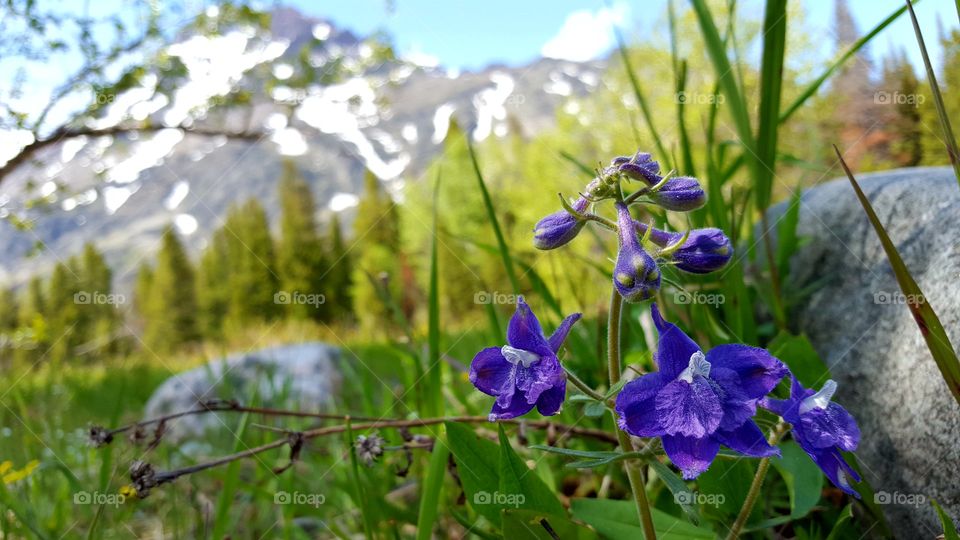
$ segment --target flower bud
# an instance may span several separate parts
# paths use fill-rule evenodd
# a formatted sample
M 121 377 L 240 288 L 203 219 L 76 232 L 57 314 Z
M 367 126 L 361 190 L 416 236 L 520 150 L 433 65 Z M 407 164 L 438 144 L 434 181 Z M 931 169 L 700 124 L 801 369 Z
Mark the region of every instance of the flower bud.
M 659 189 L 650 193 L 649 198 L 656 204 L 667 210 L 676 211 L 690 211 L 699 208 L 706 203 L 706 194 L 696 179 L 689 177 L 678 177 L 670 179 Z
M 661 273 L 654 260 L 643 248 L 637 236 L 634 222 L 626 205 L 617 202 L 619 237 L 619 250 L 613 273 L 613 279 L 615 287 L 624 299 L 629 302 L 640 302 L 651 298 L 660 289 Z
M 534 245 L 537 249 L 546 250 L 554 249 L 563 246 L 573 239 L 582 228 L 585 222 L 570 214 L 567 210 L 564 209 L 542 218 L 534 227 Z M 577 212 L 584 212 L 589 204 L 587 199 L 580 197 L 571 205 Z
M 670 258 L 678 269 L 689 273 L 700 274 L 710 273 L 721 269 L 726 266 L 732 257 L 734 252 L 730 239 L 720 229 L 712 228 L 703 228 L 690 231 L 687 239 L 682 246 L 671 254 Z M 675 233 L 676 237 L 675 242 L 684 236 L 680 233 Z
M 659 162 L 651 160 L 651 155 L 647 153 L 638 152 L 632 159 L 622 162 L 616 164 L 620 173 L 632 179 L 642 181 L 652 186 L 659 182 L 663 178 L 659 175 L 660 169 Z

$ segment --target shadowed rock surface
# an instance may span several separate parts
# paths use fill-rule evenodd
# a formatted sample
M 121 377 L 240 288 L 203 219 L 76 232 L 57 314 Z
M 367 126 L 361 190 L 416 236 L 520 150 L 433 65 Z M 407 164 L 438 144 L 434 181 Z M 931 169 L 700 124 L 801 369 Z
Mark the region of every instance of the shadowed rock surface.
M 957 523 L 960 512 L 960 409 L 942 378 L 909 311 L 879 241 L 845 176 L 808 190 L 802 196 L 798 234 L 809 239 L 791 259 L 790 275 L 784 289 L 797 291 L 820 280 L 822 285 L 795 307 L 791 321 L 808 336 L 840 385 L 835 398 L 856 417 L 863 432 L 857 456 L 897 536 L 904 538 L 934 538 L 943 532 L 929 499 L 934 497 Z M 906 264 L 939 317 L 956 350 L 960 340 L 960 190 L 950 168 L 915 168 L 861 175 L 857 177 Z M 770 209 L 771 227 L 785 211 L 788 203 Z
M 144 418 L 152 418 L 176 412 L 199 408 L 201 402 L 213 399 L 235 400 L 244 405 L 256 404 L 261 406 L 294 408 L 304 411 L 318 411 L 332 404 L 341 379 L 337 366 L 340 356 L 339 349 L 318 341 L 267 348 L 212 361 L 205 365 L 170 377 L 156 389 L 146 405 Z M 163 439 L 175 440 L 203 435 L 210 428 L 234 427 L 241 416 L 237 413 L 225 412 L 182 417 L 168 422 Z

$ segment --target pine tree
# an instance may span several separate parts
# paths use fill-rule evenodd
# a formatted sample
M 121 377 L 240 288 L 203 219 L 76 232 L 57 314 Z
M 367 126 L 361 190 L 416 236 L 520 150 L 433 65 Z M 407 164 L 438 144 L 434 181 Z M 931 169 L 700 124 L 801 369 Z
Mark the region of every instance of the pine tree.
M 940 37 L 943 55 L 940 69 L 936 74 L 941 93 L 945 103 L 946 113 L 951 122 L 954 135 L 960 137 L 960 127 L 957 120 L 960 116 L 960 30 L 952 30 L 949 35 Z M 923 89 L 924 102 L 921 106 L 922 162 L 926 165 L 948 165 L 950 161 L 945 144 L 943 132 L 928 81 L 921 85 Z
M 150 293 L 152 286 L 154 274 L 153 268 L 147 262 L 142 262 L 138 268 L 134 292 L 134 310 L 138 318 L 139 325 L 142 329 L 146 324 L 147 319 L 149 316 L 149 309 Z
M 146 306 L 146 329 L 144 341 L 149 348 L 158 354 L 169 352 L 182 345 L 196 340 L 199 336 L 196 318 L 196 304 L 194 271 L 181 242 L 172 227 L 168 227 L 163 234 Z
M 326 243 L 330 261 L 326 271 L 325 290 L 329 292 L 327 300 L 331 307 L 330 312 L 337 318 L 349 318 L 353 311 L 351 296 L 352 280 L 352 262 L 351 254 L 346 247 L 339 214 L 334 213 L 328 226 Z
M 279 196 L 281 208 L 280 235 L 277 251 L 277 266 L 282 292 L 291 302 L 285 306 L 287 314 L 297 319 L 311 319 L 320 320 L 327 317 L 329 306 L 318 301 L 327 294 L 324 253 L 322 244 L 318 234 L 315 216 L 316 209 L 312 191 L 297 170 L 294 161 L 286 160 L 283 164 L 283 172 L 279 188 Z M 309 297 L 310 302 L 302 302 Z
M 85 304 L 78 304 L 81 310 L 88 318 L 85 338 L 102 347 L 111 344 L 118 325 L 120 321 L 120 313 L 117 306 L 122 296 L 112 294 L 112 272 L 105 260 L 92 243 L 86 243 L 81 259 L 80 286 L 81 294 L 86 296 L 89 302 Z
M 232 327 L 239 329 L 248 324 L 273 318 L 278 313 L 280 305 L 274 300 L 279 291 L 278 277 L 275 270 L 275 254 L 266 213 L 260 204 L 252 199 L 243 205 L 232 209 L 229 213 L 225 225 L 227 233 L 227 256 L 230 267 L 229 277 L 230 299 L 227 320 Z
M 48 323 L 49 347 L 44 352 L 56 363 L 68 359 L 74 348 L 84 340 L 89 319 L 79 308 L 82 296 L 78 274 L 79 265 L 76 259 L 72 258 L 65 263 L 61 262 L 55 265 L 47 287 L 44 318 Z
M 382 189 L 378 180 L 372 173 L 368 172 L 365 177 L 363 194 L 358 205 L 354 228 L 358 254 L 352 272 L 352 282 L 351 295 L 356 316 L 364 331 L 371 332 L 380 327 L 388 326 L 393 319 L 390 304 L 400 306 L 403 290 L 401 278 L 399 219 L 396 205 L 388 193 Z
M 198 322 L 203 336 L 212 339 L 219 339 L 223 337 L 223 324 L 226 317 L 230 300 L 229 277 L 230 262 L 227 257 L 228 243 L 228 234 L 223 227 L 215 231 L 211 237 L 209 244 L 202 254 L 200 259 L 197 276 Z
M 889 151 L 896 166 L 914 166 L 920 162 L 922 150 L 921 137 L 920 90 L 919 83 L 912 65 L 907 58 L 905 51 L 901 49 L 898 53 L 884 61 L 882 87 L 893 110 L 890 120 L 885 123 L 885 127 L 892 135 Z

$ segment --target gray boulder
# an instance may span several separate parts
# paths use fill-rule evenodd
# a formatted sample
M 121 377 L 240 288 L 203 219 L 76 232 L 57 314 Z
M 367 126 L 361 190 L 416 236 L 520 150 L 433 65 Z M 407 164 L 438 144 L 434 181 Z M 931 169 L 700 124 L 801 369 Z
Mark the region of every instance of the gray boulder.
M 839 384 L 836 401 L 849 409 L 861 425 L 862 439 L 857 455 L 897 536 L 904 538 L 933 538 L 943 532 L 929 499 L 934 497 L 956 521 L 960 516 L 960 409 L 942 378 L 909 311 L 879 241 L 845 176 L 805 191 L 801 200 L 799 233 L 809 239 L 792 258 L 788 288 L 797 291 L 820 280 L 812 295 L 802 300 L 790 319 L 806 333 Z M 950 168 L 913 168 L 857 176 L 862 187 L 911 272 L 943 324 L 956 351 L 960 342 L 960 188 Z M 771 209 L 771 226 L 785 213 L 787 202 Z
M 342 380 L 337 365 L 340 358 L 339 349 L 318 341 L 267 348 L 212 361 L 205 365 L 173 376 L 160 385 L 149 399 L 144 412 L 144 418 L 153 418 L 167 414 L 199 408 L 201 404 L 210 400 L 225 400 L 247 405 L 255 403 L 259 406 L 296 409 L 306 411 L 318 411 L 332 404 Z M 166 423 L 164 439 L 178 440 L 203 435 L 208 429 L 234 426 L 239 418 L 237 413 L 223 412 L 186 416 Z

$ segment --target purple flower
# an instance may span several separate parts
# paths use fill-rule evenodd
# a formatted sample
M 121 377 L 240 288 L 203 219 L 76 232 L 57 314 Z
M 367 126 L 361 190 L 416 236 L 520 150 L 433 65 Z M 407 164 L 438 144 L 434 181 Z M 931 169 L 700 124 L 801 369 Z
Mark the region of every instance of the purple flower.
M 538 320 L 524 300 L 519 298 L 516 311 L 509 323 L 507 335 L 507 345 L 500 347 L 488 347 L 477 353 L 472 362 L 469 377 L 475 388 L 497 398 L 488 417 L 491 421 L 514 418 L 528 413 L 535 406 L 543 416 L 558 414 L 565 396 L 566 376 L 556 355 L 573 324 L 582 316 L 579 312 L 566 317 L 550 337 L 546 338 Z
M 675 251 L 668 256 L 678 269 L 689 273 L 700 274 L 710 273 L 721 269 L 730 261 L 734 252 L 731 241 L 719 228 L 703 228 L 690 230 L 686 241 Z M 682 239 L 684 234 L 679 232 L 667 232 L 653 227 L 650 233 L 650 240 L 661 247 L 666 247 L 674 244 Z M 642 222 L 636 221 L 635 227 L 639 235 L 644 235 L 650 227 Z
M 615 287 L 624 299 L 629 302 L 640 302 L 651 298 L 660 289 L 661 273 L 653 258 L 643 249 L 636 232 L 634 222 L 626 205 L 617 202 L 619 237 L 619 250 L 613 273 L 613 279 Z
M 676 326 L 663 320 L 655 304 L 650 308 L 659 333 L 658 351 L 655 356 L 660 371 L 645 375 L 628 383 L 617 397 L 615 408 L 620 428 L 636 437 L 660 437 L 666 454 L 680 469 L 685 479 L 691 479 L 708 469 L 721 444 L 748 456 L 763 457 L 779 454 L 779 450 L 769 445 L 760 429 L 752 419 L 758 401 L 773 389 L 788 371 L 781 362 L 762 349 L 736 344 L 721 345 L 704 354 L 694 342 Z
M 609 175 L 614 172 L 618 172 L 632 179 L 643 181 L 652 186 L 657 183 L 662 179 L 659 175 L 660 167 L 658 161 L 653 161 L 651 155 L 648 153 L 638 151 L 634 156 L 630 157 L 621 156 L 614 159 L 607 171 Z
M 650 193 L 648 197 L 656 204 L 665 209 L 673 211 L 690 211 L 702 207 L 706 201 L 706 195 L 699 182 L 691 177 L 677 177 L 670 179 L 659 189 Z
M 855 420 L 843 407 L 830 401 L 837 388 L 835 381 L 828 380 L 819 392 L 805 388 L 793 377 L 790 398 L 786 400 L 766 398 L 760 403 L 761 406 L 777 414 L 792 425 L 793 436 L 800 446 L 824 472 L 831 482 L 847 493 L 859 498 L 859 494 L 850 485 L 850 477 L 856 482 L 860 482 L 860 477 L 844 459 L 840 450 L 851 452 L 857 448 L 860 438 L 860 432 Z
M 585 222 L 578 219 L 565 210 L 561 210 L 542 218 L 534 227 L 534 245 L 537 249 L 546 250 L 554 249 L 565 245 L 577 235 L 583 227 Z M 589 204 L 587 199 L 580 197 L 571 205 L 578 212 L 584 212 Z

